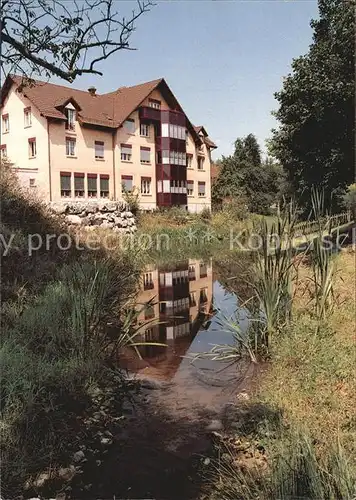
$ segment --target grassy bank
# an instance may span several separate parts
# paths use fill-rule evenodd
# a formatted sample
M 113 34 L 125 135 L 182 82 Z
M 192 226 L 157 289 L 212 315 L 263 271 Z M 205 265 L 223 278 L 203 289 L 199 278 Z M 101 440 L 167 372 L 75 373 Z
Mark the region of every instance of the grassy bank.
M 230 435 L 219 444 L 220 457 L 211 469 L 209 498 L 238 499 L 302 498 L 319 500 L 340 499 L 352 499 L 356 493 L 355 395 L 355 252 L 343 252 L 335 258 L 336 273 L 334 280 L 333 306 L 322 321 L 317 318 L 311 284 L 313 277 L 312 269 L 304 264 L 299 267 L 299 276 L 293 301 L 293 320 L 275 336 L 270 351 L 272 361 L 262 378 L 258 391 L 251 400 L 239 405 L 229 417 L 232 424 Z M 225 453 L 227 460 L 221 460 L 221 452 Z

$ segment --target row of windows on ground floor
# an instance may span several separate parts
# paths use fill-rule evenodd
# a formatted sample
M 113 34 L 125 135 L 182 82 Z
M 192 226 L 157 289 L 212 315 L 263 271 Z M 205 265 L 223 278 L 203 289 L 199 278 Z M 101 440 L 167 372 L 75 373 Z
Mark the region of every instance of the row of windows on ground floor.
M 83 198 L 81 197 L 98 198 L 108 198 L 110 191 L 110 176 L 107 174 L 101 174 L 60 172 L 60 189 L 62 197 L 72 197 L 74 192 L 74 197 Z M 190 180 L 186 181 L 170 180 L 159 180 L 157 183 L 157 193 L 181 193 L 190 196 L 194 196 L 195 182 Z M 140 177 L 140 185 L 139 187 L 141 194 L 148 195 L 152 194 L 152 179 L 149 177 Z M 133 176 L 127 175 L 122 175 L 121 179 L 122 191 L 131 192 L 135 189 Z M 202 197 L 206 196 L 206 183 L 203 181 L 198 181 L 198 196 Z

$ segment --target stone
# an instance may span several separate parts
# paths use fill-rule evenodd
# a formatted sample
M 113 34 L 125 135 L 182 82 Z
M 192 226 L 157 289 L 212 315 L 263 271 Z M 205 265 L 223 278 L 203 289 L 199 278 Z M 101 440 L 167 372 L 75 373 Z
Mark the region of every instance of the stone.
M 74 453 L 73 457 L 73 461 L 76 463 L 82 462 L 85 459 L 85 455 L 83 451 L 81 450 L 80 450 L 75 453 Z
M 158 390 L 163 388 L 164 387 L 165 387 L 163 383 L 153 379 L 141 379 L 140 382 L 141 387 L 145 389 L 154 390 Z
M 101 226 L 101 227 L 106 228 L 112 228 L 114 227 L 114 223 L 113 222 L 109 222 L 104 220 Z
M 107 446 L 111 445 L 113 441 L 111 440 L 113 439 L 106 437 L 104 437 L 100 439 L 100 441 L 103 446 Z
M 81 202 L 72 202 L 74 203 L 70 203 L 68 207 L 68 211 L 70 214 L 74 214 L 77 215 L 85 211 L 85 203 Z
M 41 473 L 34 482 L 33 485 L 38 488 L 40 488 L 49 480 L 50 476 L 50 474 L 48 473 Z
M 213 419 L 210 423 L 206 428 L 206 431 L 210 432 L 215 431 L 219 431 L 223 430 L 223 425 L 221 421 L 217 419 Z
M 102 208 L 102 211 L 113 212 L 117 209 L 117 203 L 113 201 L 109 201 L 105 202 Z
M 88 202 L 86 205 L 86 210 L 88 214 L 92 214 L 97 212 L 98 210 L 98 203 L 96 202 Z
M 80 225 L 82 224 L 82 218 L 77 215 L 67 215 L 66 218 L 66 220 L 69 224 Z
M 53 202 L 49 204 L 50 210 L 51 210 L 57 214 L 64 214 L 67 212 L 68 208 L 68 203 L 58 202 Z

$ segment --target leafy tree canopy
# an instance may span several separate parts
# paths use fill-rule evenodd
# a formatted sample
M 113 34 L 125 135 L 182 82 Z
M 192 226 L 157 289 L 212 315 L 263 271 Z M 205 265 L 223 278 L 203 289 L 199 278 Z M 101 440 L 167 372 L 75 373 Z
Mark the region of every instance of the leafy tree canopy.
M 250 134 L 243 138 L 238 138 L 235 142 L 235 151 L 231 156 L 225 157 L 223 156 L 220 162 L 219 176 L 213 186 L 212 194 L 214 203 L 220 204 L 227 199 L 237 199 L 244 198 L 248 205 L 250 211 L 265 214 L 269 212 L 271 205 L 277 201 L 283 185 L 283 173 L 281 168 L 272 159 L 268 158 L 263 162 L 262 160 L 260 147 L 254 134 Z
M 103 75 L 97 66 L 117 51 L 124 49 L 132 49 L 128 41 L 135 28 L 135 23 L 142 14 L 148 11 L 153 4 L 150 0 L 137 0 L 137 8 L 126 17 L 118 13 L 117 8 L 120 3 L 113 0 L 0 0 L 0 69 L 5 77 L 9 72 L 20 74 L 29 79 L 36 76 L 57 76 L 71 83 L 76 77 L 86 73 Z
M 279 129 L 273 131 L 273 136 L 270 142 L 270 152 L 285 168 L 297 198 L 306 208 L 309 206 L 310 192 L 313 185 L 324 188 L 327 199 L 333 198 L 337 203 L 339 193 L 354 180 L 355 88 L 354 47 L 355 33 L 354 0 L 319 0 L 320 19 L 311 21 L 311 25 L 314 30 L 313 42 L 308 53 L 294 60 L 292 64 L 293 72 L 285 78 L 281 92 L 274 94 L 280 106 L 275 114 L 281 125 Z

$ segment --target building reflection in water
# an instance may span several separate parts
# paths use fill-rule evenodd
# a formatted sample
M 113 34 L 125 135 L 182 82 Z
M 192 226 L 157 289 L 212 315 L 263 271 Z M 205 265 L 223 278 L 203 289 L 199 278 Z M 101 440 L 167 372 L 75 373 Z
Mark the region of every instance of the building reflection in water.
M 138 307 L 150 301 L 152 305 L 141 312 L 138 319 L 143 325 L 140 342 L 157 342 L 167 344 L 164 346 L 141 345 L 139 349 L 144 360 L 135 364 L 137 368 L 151 368 L 156 371 L 155 375 L 165 378 L 173 377 L 189 347 L 197 333 L 212 312 L 213 282 L 212 263 L 189 259 L 172 266 L 152 266 L 147 268 L 142 276 L 142 290 L 137 299 Z M 143 326 L 151 320 L 148 326 Z M 129 367 L 133 368 L 131 362 Z

